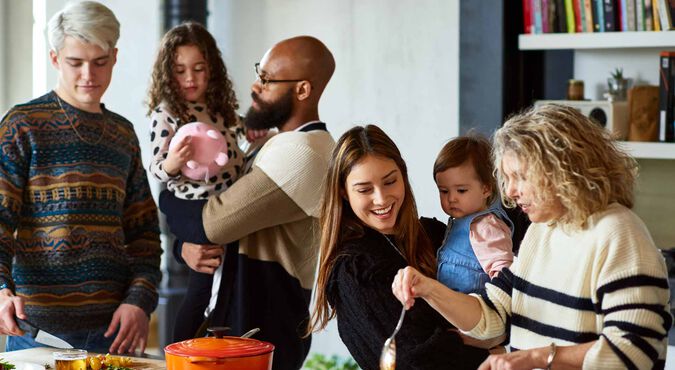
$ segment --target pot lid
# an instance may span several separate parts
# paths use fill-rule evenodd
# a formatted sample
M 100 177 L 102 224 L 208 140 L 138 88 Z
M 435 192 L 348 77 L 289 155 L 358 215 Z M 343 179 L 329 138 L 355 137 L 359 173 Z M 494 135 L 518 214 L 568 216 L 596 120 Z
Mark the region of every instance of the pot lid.
M 248 338 L 230 337 L 223 337 L 219 338 L 209 337 L 202 337 L 183 341 L 171 344 L 165 347 L 165 353 L 183 357 L 198 356 L 216 358 L 230 358 L 254 356 L 268 353 L 274 351 L 274 346 L 270 343 Z

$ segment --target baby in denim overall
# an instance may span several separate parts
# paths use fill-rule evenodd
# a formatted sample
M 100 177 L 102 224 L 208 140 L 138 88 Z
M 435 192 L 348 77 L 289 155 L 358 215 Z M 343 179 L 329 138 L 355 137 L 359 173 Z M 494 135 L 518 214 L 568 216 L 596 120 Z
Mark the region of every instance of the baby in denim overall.
M 440 201 L 444 212 L 450 216 L 444 242 L 438 252 L 438 265 L 437 280 L 452 289 L 464 293 L 480 293 L 484 291 L 486 283 L 502 269 L 510 266 L 513 261 L 512 240 L 513 225 L 501 205 L 493 172 L 490 143 L 484 138 L 473 135 L 454 138 L 444 146 L 438 156 L 434 165 L 434 177 L 439 190 Z

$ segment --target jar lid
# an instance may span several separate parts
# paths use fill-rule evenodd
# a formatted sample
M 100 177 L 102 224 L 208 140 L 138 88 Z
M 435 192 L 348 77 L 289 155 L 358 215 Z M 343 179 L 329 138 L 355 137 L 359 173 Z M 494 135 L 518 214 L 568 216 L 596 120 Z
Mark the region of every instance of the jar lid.
M 248 338 L 230 337 L 215 338 L 213 337 L 205 337 L 187 340 L 171 344 L 165 347 L 165 353 L 183 357 L 197 356 L 215 358 L 219 359 L 254 356 L 268 353 L 274 351 L 274 346 L 270 343 Z

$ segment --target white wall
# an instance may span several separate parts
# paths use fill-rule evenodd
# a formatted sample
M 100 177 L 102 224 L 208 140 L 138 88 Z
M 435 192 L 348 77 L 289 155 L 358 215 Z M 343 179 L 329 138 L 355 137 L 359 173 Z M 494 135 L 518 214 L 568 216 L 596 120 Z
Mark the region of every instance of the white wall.
M 347 129 L 356 124 L 374 123 L 380 125 L 397 143 L 409 165 L 411 178 L 422 215 L 442 216 L 431 173 L 434 159 L 442 144 L 458 133 L 458 74 L 459 0 L 390 1 L 386 0 L 354 1 L 341 0 L 325 1 L 299 0 L 212 0 L 209 27 L 218 41 L 236 88 L 242 111 L 248 108 L 250 101 L 250 86 L 254 79 L 253 65 L 273 43 L 288 37 L 305 34 L 320 38 L 332 51 L 336 59 L 336 71 L 324 94 L 320 108 L 321 118 L 326 121 L 332 134 L 336 138 Z
M 4 113 L 7 109 L 15 104 L 26 101 L 31 97 L 32 81 L 30 65 L 32 56 L 31 44 L 32 22 L 31 1 L 21 0 L 0 0 L 0 114 Z
M 7 27 L 8 21 L 4 15 L 8 13 L 8 9 L 9 7 L 6 0 L 0 0 L 0 110 L 4 111 L 7 105 L 6 100 L 6 87 L 7 83 L 6 72 L 7 59 L 9 54 L 6 49 L 6 45 L 8 40 Z
M 584 80 L 585 98 L 593 100 L 604 100 L 603 94 L 607 91 L 607 79 L 615 68 L 623 68 L 625 77 L 640 85 L 649 84 L 658 86 L 659 82 L 659 60 L 658 53 L 660 48 L 646 48 L 642 49 L 612 49 L 590 50 L 575 50 L 574 78 Z
M 316 1 L 310 0 L 212 0 L 209 27 L 218 41 L 233 80 L 243 111 L 248 108 L 250 101 L 250 85 L 254 80 L 253 66 L 274 43 L 288 37 L 305 34 L 319 38 L 333 51 L 336 61 L 336 72 L 326 90 L 320 106 L 320 114 L 335 138 L 355 124 L 375 123 L 384 129 L 398 145 L 408 164 L 411 179 L 421 215 L 444 217 L 437 200 L 437 191 L 431 175 L 435 156 L 445 141 L 458 134 L 459 22 L 459 0 L 430 0 L 408 1 L 372 0 L 367 1 L 351 0 Z M 326 332 L 314 336 L 311 352 L 334 353 L 343 355 L 348 353 L 337 335 L 334 321 Z

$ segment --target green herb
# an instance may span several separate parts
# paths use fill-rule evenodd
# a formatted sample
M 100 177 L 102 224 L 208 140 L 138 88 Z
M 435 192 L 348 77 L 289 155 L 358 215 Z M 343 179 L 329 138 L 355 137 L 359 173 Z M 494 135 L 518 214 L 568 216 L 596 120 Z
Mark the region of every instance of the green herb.
M 623 78 L 623 68 L 616 67 L 613 72 L 610 73 L 611 77 L 617 80 L 622 80 Z
M 8 362 L 8 361 L 1 358 L 0 359 L 0 369 L 7 370 L 15 369 L 15 365 L 12 364 Z
M 46 363 L 42 366 L 44 366 L 45 370 L 48 370 L 52 368 L 52 366 L 48 363 Z
M 308 370 L 359 370 L 360 368 L 352 358 L 343 359 L 335 355 L 328 357 L 324 355 L 315 353 L 304 363 L 304 368 Z
M 134 370 L 128 367 L 118 366 L 111 365 L 107 365 L 109 366 L 103 368 L 106 370 Z

